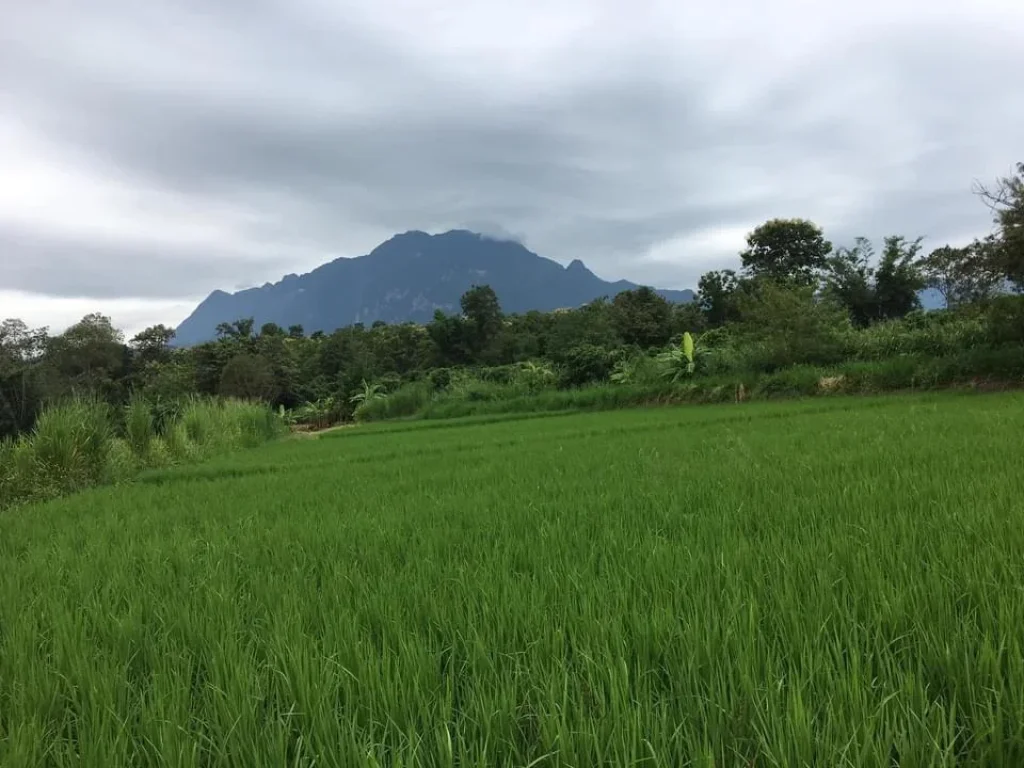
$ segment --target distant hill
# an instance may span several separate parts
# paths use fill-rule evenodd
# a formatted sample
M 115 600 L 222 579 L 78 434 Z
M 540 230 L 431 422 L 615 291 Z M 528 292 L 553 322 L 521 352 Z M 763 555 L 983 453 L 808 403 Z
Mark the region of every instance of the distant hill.
M 176 344 L 186 346 L 214 339 L 217 324 L 253 316 L 256 328 L 270 321 L 284 327 L 300 323 L 307 332 L 332 330 L 355 323 L 429 321 L 437 308 L 451 314 L 460 311 L 459 301 L 463 293 L 474 285 L 487 284 L 495 290 L 504 312 L 511 313 L 579 306 L 602 296 L 611 297 L 638 285 L 624 280 L 609 282 L 596 277 L 579 259 L 566 266 L 533 253 L 517 242 L 491 239 L 469 231 L 455 230 L 436 235 L 413 231 L 394 236 L 364 256 L 336 259 L 304 275 L 288 275 L 278 282 L 229 294 L 218 289 L 205 299 L 177 329 Z M 691 290 L 657 290 L 660 295 L 675 303 L 692 301 L 696 295 Z

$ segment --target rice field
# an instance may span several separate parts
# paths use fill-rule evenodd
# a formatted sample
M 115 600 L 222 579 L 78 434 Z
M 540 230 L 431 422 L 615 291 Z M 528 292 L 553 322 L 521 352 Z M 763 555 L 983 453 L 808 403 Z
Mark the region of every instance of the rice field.
M 0 766 L 1008 766 L 1024 766 L 1024 395 L 946 395 L 719 406 L 364 427 L 282 442 L 194 466 L 151 471 L 130 486 L 101 488 L 0 514 Z

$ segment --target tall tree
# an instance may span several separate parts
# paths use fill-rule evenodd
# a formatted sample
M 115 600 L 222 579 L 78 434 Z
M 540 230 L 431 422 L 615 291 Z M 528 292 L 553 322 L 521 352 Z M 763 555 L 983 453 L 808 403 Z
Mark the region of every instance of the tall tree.
M 947 245 L 936 249 L 918 262 L 918 266 L 924 278 L 925 284 L 939 292 L 949 308 L 985 300 L 992 297 L 998 290 L 1004 278 L 992 254 L 997 247 L 993 237 L 976 241 L 967 246 L 958 248 Z
M 466 321 L 467 339 L 471 354 L 475 360 L 480 361 L 484 354 L 501 331 L 503 323 L 501 308 L 496 294 L 489 285 L 472 287 L 461 296 L 460 305 Z
M 0 322 L 0 438 L 13 435 L 31 428 L 42 405 L 43 397 L 36 364 L 46 347 L 48 338 L 47 328 L 31 329 L 21 320 L 12 318 Z
M 175 330 L 164 325 L 158 324 L 145 329 L 134 336 L 129 344 L 134 351 L 137 359 L 142 364 L 157 362 L 165 362 L 170 358 L 171 350 L 169 345 L 175 336 Z
M 1008 176 L 998 179 L 994 186 L 975 185 L 976 192 L 991 210 L 997 229 L 997 235 L 988 243 L 994 267 L 1020 290 L 1024 290 L 1024 161 L 1017 164 L 1015 171 Z
M 736 299 L 740 283 L 737 274 L 731 269 L 715 271 L 710 271 L 701 276 L 698 286 L 698 295 L 697 302 L 705 316 L 707 324 L 711 327 L 719 327 L 731 321 L 735 321 L 739 316 Z
M 223 322 L 217 325 L 216 332 L 218 338 L 239 341 L 246 341 L 252 338 L 254 327 L 254 317 L 236 319 L 234 322 Z
M 840 247 L 828 260 L 823 283 L 823 294 L 846 308 L 854 325 L 864 328 L 874 320 L 876 299 L 874 284 L 874 247 L 867 238 L 857 237 L 853 247 Z
M 918 292 L 925 287 L 925 281 L 918 266 L 918 256 L 923 238 L 919 237 L 913 241 L 907 241 L 903 236 L 891 236 L 886 238 L 882 256 L 874 275 L 875 311 L 876 318 L 882 320 L 902 317 L 921 306 Z
M 785 219 L 777 218 L 768 221 L 753 230 L 747 237 L 747 247 L 741 254 L 743 267 L 747 275 L 754 278 L 765 278 L 775 282 L 797 285 L 811 285 L 816 282 L 820 273 L 826 266 L 827 257 L 832 250 L 832 244 L 824 238 L 821 228 L 812 222 L 804 219 Z
M 615 296 L 612 302 L 612 315 L 615 326 L 624 342 L 644 349 L 664 345 L 671 336 L 672 308 L 668 301 L 658 294 L 651 287 L 643 286 L 638 288 L 621 292 Z
M 126 394 L 122 391 L 129 368 L 129 349 L 123 344 L 123 334 L 113 326 L 109 317 L 95 313 L 84 316 L 82 320 L 68 328 L 63 334 L 49 339 L 46 352 L 47 366 L 57 375 L 50 378 L 50 394 L 56 396 L 74 391 L 96 394 L 112 402 L 120 400 Z
M 277 397 L 278 391 L 272 366 L 268 360 L 260 355 L 241 354 L 232 358 L 224 368 L 220 382 L 219 391 L 223 396 L 270 402 Z

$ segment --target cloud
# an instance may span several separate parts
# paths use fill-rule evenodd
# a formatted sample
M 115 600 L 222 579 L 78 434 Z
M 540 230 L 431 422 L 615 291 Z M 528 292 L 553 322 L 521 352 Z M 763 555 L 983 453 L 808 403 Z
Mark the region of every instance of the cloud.
M 1024 70 L 1024 7 L 1015 0 L 865 0 L 847 8 L 800 0 L 633 4 L 620 0 L 553 0 L 526 4 L 409 0 L 344 5 L 326 0 L 150 0 L 52 1 L 11 5 L 0 33 L 0 285 L 0 316 L 16 307 L 51 305 L 54 319 L 81 300 L 96 308 L 132 306 L 133 322 L 181 320 L 169 315 L 216 288 L 263 283 L 343 255 L 363 254 L 395 232 L 465 227 L 526 242 L 532 250 L 563 262 L 579 257 L 603 277 L 690 288 L 709 267 L 734 266 L 746 232 L 772 215 L 815 219 L 836 243 L 891 234 L 926 235 L 929 246 L 965 240 L 988 231 L 987 211 L 971 197 L 971 182 L 1005 173 L 1017 162 L 1024 115 L 1014 73 Z

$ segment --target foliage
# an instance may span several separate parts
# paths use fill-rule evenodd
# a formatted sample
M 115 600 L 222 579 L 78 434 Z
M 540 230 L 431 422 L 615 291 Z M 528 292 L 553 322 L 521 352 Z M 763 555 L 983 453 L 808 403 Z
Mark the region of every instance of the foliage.
M 0 438 L 30 433 L 42 408 L 71 396 L 91 397 L 122 413 L 134 394 L 153 404 L 154 429 L 160 433 L 165 417 L 178 418 L 193 395 L 257 400 L 285 413 L 284 419 L 298 428 L 320 429 L 340 422 L 409 413 L 431 407 L 435 394 L 446 402 L 488 402 L 608 382 L 621 386 L 649 386 L 707 377 L 771 373 L 796 365 L 833 366 L 849 362 L 882 360 L 886 355 L 948 355 L 951 343 L 1011 351 L 1009 347 L 1024 344 L 1016 303 L 1002 300 L 1016 273 L 1009 260 L 1019 245 L 1020 172 L 978 192 L 992 209 L 996 228 L 990 236 L 962 248 L 943 247 L 921 256 L 921 238 L 886 237 L 879 255 L 865 237 L 835 251 L 818 226 L 804 219 L 772 219 L 751 231 L 741 257 L 743 271 L 715 270 L 700 276 L 697 302 L 671 305 L 649 287 L 632 289 L 573 308 L 505 315 L 495 292 L 487 285 L 474 286 L 464 294 L 455 314 L 438 308 L 431 323 L 359 324 L 326 332 L 247 317 L 220 323 L 217 340 L 187 348 L 173 347 L 174 331 L 160 324 L 143 330 L 126 343 L 109 318 L 94 313 L 56 336 L 13 319 L 0 322 Z M 941 291 L 951 311 L 921 313 L 917 293 L 925 284 Z M 364 402 L 380 393 L 402 393 L 405 400 L 390 407 Z M 688 332 L 695 343 L 691 360 L 679 346 Z
M 695 370 L 695 349 L 692 336 L 687 332 L 683 336 L 680 346 L 669 350 L 660 354 L 657 359 L 663 370 L 663 375 L 673 382 L 678 382 L 693 375 Z
M 625 345 L 633 345 L 643 349 L 664 345 L 671 335 L 672 308 L 669 302 L 649 287 L 645 287 L 624 291 L 615 296 L 612 302 L 613 323 Z
M 828 259 L 824 277 L 823 295 L 848 309 L 853 324 L 859 327 L 866 327 L 873 323 L 901 317 L 921 307 L 918 293 L 926 284 L 918 257 L 922 238 L 909 242 L 902 236 L 885 237 L 883 253 L 876 266 L 872 244 L 865 238 L 857 238 L 854 248 L 840 248 Z
M 782 219 L 776 218 L 768 221 L 753 230 L 747 237 L 747 248 L 740 254 L 744 270 L 748 276 L 792 285 L 811 285 L 816 282 L 819 274 L 826 266 L 827 258 L 832 249 L 832 244 L 824 238 L 821 228 L 806 219 Z
M 756 293 L 744 297 L 741 303 L 742 322 L 738 325 L 738 332 L 745 342 L 744 356 L 749 367 L 758 370 L 770 371 L 789 366 L 811 363 L 828 364 L 843 360 L 850 322 L 845 308 L 828 298 L 817 299 L 811 286 L 789 287 L 765 281 L 758 283 Z
M 248 400 L 256 400 L 266 402 L 273 402 L 278 392 L 273 371 L 270 362 L 263 356 L 256 354 L 239 354 L 229 360 L 223 370 L 218 391 L 222 396 Z
M 940 293 L 948 307 L 954 308 L 967 304 L 985 301 L 995 295 L 1003 279 L 992 258 L 991 240 L 976 241 L 969 245 L 958 249 L 947 245 L 934 250 L 920 261 L 920 268 L 927 285 Z
M 1024 290 L 1024 162 L 1018 162 L 1014 173 L 998 179 L 993 187 L 977 186 L 976 191 L 992 212 L 997 233 L 987 240 L 989 262 L 997 273 L 1017 286 L 1017 290 Z
M 740 281 L 734 270 L 709 271 L 700 277 L 698 288 L 698 303 L 705 316 L 707 323 L 712 327 L 719 327 L 739 319 L 739 315 L 736 305 L 737 293 L 740 287 Z
M 387 397 L 382 385 L 378 383 L 370 383 L 363 379 L 362 382 L 362 389 L 354 394 L 349 399 L 351 403 L 358 404 L 369 403 L 375 400 L 383 399 Z
M 563 387 L 574 387 L 593 382 L 606 380 L 611 371 L 613 361 L 607 350 L 592 344 L 583 344 L 572 348 L 566 354 L 560 370 L 559 385 Z

